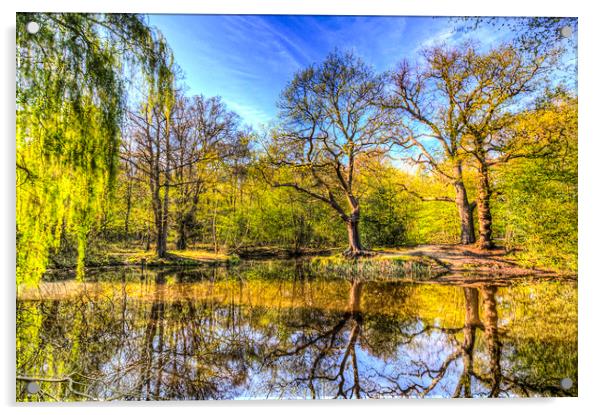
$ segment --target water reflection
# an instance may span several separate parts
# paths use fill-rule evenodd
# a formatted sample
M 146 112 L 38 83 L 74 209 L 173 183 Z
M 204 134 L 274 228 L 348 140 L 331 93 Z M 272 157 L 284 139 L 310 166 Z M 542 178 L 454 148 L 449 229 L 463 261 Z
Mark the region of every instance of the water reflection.
M 92 282 L 82 284 L 70 280 L 45 283 L 39 290 L 23 290 L 17 305 L 17 400 L 149 400 L 172 399 L 444 397 L 571 396 L 577 394 L 577 301 L 575 284 L 554 282 L 519 284 L 504 288 L 484 285 L 464 287 L 320 277 L 293 263 L 278 262 L 223 269 L 142 271 L 135 269 L 110 271 L 88 276 Z M 25 390 L 29 379 L 40 379 L 41 392 L 31 396 Z M 560 379 L 567 377 L 575 382 L 568 392 L 560 388 Z

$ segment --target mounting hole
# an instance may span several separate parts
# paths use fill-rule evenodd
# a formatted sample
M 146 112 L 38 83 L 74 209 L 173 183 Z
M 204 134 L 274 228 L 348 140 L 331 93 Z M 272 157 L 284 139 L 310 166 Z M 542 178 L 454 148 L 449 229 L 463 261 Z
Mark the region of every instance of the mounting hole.
M 573 386 L 573 382 L 570 378 L 566 377 L 568 378 L 563 378 L 560 382 L 561 389 L 568 390 Z
M 26 24 L 26 28 L 27 32 L 31 34 L 35 34 L 40 30 L 40 26 L 37 22 L 33 21 L 31 21 Z
M 572 36 L 573 31 L 571 27 L 569 26 L 565 26 L 560 29 L 560 35 L 565 38 L 568 38 Z
M 27 384 L 26 389 L 29 394 L 37 394 L 40 390 L 40 386 L 37 382 L 33 381 Z

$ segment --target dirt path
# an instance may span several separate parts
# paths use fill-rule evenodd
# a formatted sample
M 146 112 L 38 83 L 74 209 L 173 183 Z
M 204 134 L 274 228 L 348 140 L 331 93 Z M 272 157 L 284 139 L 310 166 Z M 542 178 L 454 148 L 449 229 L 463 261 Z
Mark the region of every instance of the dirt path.
M 563 275 L 549 270 L 532 268 L 524 268 L 509 258 L 504 248 L 498 248 L 488 251 L 481 250 L 475 247 L 460 245 L 423 245 L 415 247 L 386 252 L 386 255 L 396 255 L 425 256 L 435 259 L 447 268 L 449 272 L 436 280 L 448 282 L 464 282 L 468 280 L 476 282 L 501 280 L 505 281 L 529 277 L 548 279 L 576 279 L 575 275 Z

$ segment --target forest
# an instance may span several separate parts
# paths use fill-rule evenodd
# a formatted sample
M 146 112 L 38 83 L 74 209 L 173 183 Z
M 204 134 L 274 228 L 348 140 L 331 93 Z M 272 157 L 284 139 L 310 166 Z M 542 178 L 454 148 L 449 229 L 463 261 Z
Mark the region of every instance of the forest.
M 475 39 L 458 46 L 442 44 L 424 47 L 416 56 L 399 56 L 398 65 L 381 74 L 355 52 L 336 49 L 320 60 L 292 74 L 275 104 L 279 116 L 263 128 L 248 125 L 220 97 L 191 94 L 166 38 L 141 15 L 21 13 L 17 14 L 16 209 L 17 284 L 37 283 L 50 268 L 73 268 L 79 276 L 94 265 L 209 260 L 231 261 L 255 255 L 334 253 L 349 261 L 372 257 L 381 250 L 428 245 L 461 244 L 481 252 L 501 249 L 521 266 L 573 273 L 577 272 L 577 115 L 576 74 L 565 68 L 567 40 L 560 37 L 559 28 L 576 25 L 576 19 L 530 18 L 513 21 L 514 40 L 485 48 Z M 31 34 L 26 28 L 29 21 L 38 21 L 40 30 Z M 454 24 L 468 31 L 473 23 L 458 19 Z

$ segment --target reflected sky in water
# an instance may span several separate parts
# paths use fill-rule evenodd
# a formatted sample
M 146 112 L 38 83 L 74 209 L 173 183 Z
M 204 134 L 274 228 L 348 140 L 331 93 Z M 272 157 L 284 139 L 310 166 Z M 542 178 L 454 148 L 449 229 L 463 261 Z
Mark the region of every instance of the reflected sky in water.
M 102 271 L 87 276 L 85 284 L 68 279 L 44 282 L 39 288 L 21 289 L 17 306 L 17 399 L 21 401 L 89 400 L 258 399 L 564 396 L 577 395 L 577 286 L 570 282 L 518 282 L 505 287 L 483 285 L 463 286 L 399 282 L 346 276 L 316 275 L 300 262 L 273 261 L 246 264 L 230 268 L 140 270 L 136 268 Z M 27 381 L 37 379 L 42 391 L 32 395 L 26 392 Z M 561 389 L 560 380 L 569 377 L 574 385 L 568 390 Z

